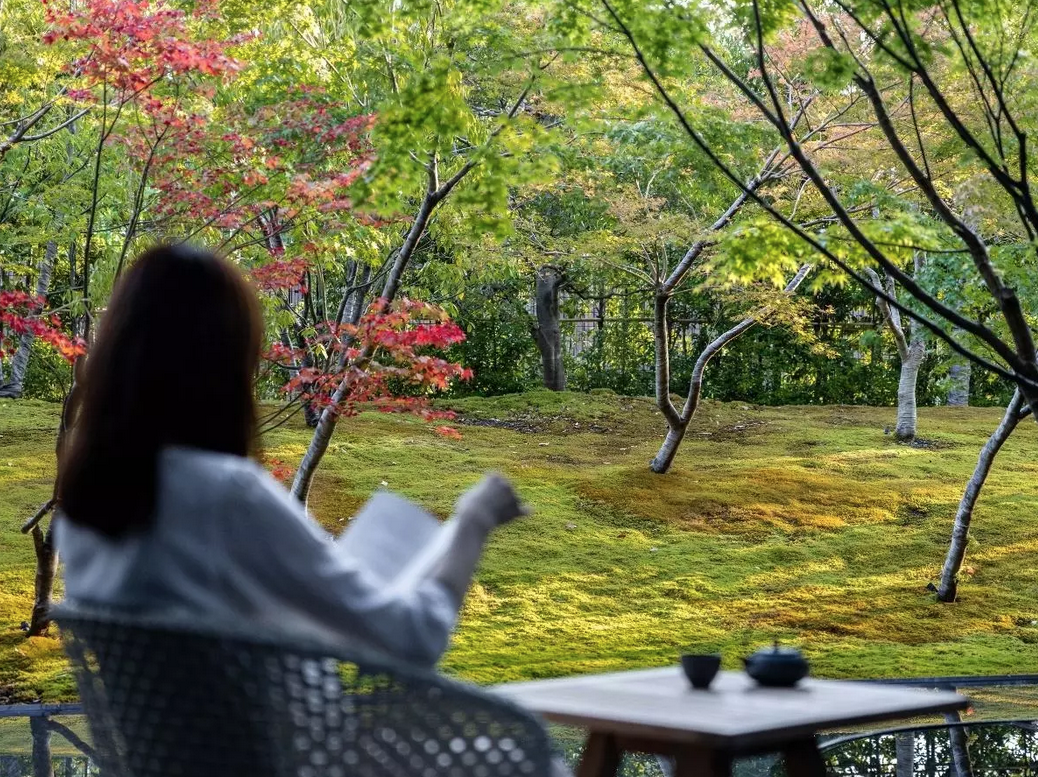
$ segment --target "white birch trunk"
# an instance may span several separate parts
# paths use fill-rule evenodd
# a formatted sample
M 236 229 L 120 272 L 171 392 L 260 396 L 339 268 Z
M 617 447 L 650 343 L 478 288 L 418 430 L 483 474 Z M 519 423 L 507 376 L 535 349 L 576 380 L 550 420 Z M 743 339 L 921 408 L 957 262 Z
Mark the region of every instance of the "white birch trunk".
M 947 399 L 947 406 L 965 407 L 969 405 L 969 399 L 971 382 L 972 364 L 970 360 L 957 357 L 949 369 L 949 391 Z M 963 336 L 962 329 L 957 329 L 952 333 L 957 337 Z
M 888 303 L 884 298 L 877 296 L 876 302 L 895 341 L 901 365 L 897 401 L 897 420 L 895 428 L 895 439 L 904 442 L 910 442 L 915 438 L 917 431 L 917 416 L 916 391 L 919 369 L 925 355 L 925 342 L 923 328 L 918 325 L 912 326 L 910 333 L 910 341 L 899 310 Z M 874 285 L 883 288 L 890 297 L 896 296 L 896 288 L 894 280 L 889 274 L 882 279 L 872 268 L 865 268 L 866 272 Z M 915 267 L 917 274 L 923 265 L 922 259 L 918 254 L 915 259 Z
M 917 391 L 918 375 L 925 353 L 925 342 L 921 339 L 914 340 L 909 347 L 907 355 L 902 358 L 898 391 L 897 423 L 895 429 L 895 438 L 900 441 L 907 442 L 914 440 L 917 432 Z
M 999 425 L 982 448 L 974 471 L 966 486 L 955 517 L 951 539 L 938 586 L 937 599 L 943 602 L 952 602 L 956 599 L 958 576 L 964 560 L 973 512 L 985 482 L 998 452 L 1022 419 L 1031 411 L 1025 407 L 1022 392 L 1018 389 L 1014 394 Z

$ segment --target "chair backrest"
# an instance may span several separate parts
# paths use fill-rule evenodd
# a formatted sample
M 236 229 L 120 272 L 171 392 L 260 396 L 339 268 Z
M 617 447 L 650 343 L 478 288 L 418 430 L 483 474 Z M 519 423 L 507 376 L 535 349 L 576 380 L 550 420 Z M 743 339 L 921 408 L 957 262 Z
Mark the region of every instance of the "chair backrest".
M 64 605 L 54 610 L 88 718 L 103 777 L 543 777 L 551 771 L 550 741 L 544 729 L 530 714 L 487 692 L 364 651 L 291 640 L 282 635 L 250 635 L 180 623 L 148 621 L 113 613 L 90 612 Z

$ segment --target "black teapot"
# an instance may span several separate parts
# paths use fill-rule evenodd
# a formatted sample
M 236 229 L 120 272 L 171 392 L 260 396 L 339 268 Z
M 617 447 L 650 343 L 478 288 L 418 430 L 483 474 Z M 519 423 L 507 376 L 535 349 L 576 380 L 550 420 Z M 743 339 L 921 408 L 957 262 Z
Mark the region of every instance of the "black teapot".
M 780 647 L 777 642 L 772 647 L 760 650 L 743 660 L 747 674 L 763 686 L 776 687 L 793 687 L 809 673 L 809 664 L 800 652 L 794 648 Z

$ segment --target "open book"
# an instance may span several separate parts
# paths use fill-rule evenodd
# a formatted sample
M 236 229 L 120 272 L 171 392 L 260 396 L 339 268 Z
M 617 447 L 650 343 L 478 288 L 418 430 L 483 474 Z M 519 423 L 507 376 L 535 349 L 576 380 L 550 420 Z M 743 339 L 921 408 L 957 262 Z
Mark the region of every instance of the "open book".
M 356 559 L 357 563 L 379 579 L 388 588 L 405 588 L 415 586 L 443 556 L 447 549 L 455 522 L 442 524 L 433 516 L 412 502 L 397 494 L 385 491 L 376 493 L 350 522 L 336 541 L 338 551 Z

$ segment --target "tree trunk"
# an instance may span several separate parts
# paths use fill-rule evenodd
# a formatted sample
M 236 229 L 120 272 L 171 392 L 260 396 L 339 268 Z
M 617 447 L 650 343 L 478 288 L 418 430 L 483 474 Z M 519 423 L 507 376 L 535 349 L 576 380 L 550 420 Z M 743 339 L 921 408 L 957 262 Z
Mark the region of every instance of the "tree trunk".
M 346 283 L 347 289 L 340 302 L 335 321 L 337 325 L 348 324 L 356 328 L 365 311 L 365 305 L 370 284 L 371 266 L 365 265 L 361 268 L 359 274 L 356 262 L 351 261 Z M 354 339 L 352 334 L 343 333 L 340 338 L 343 350 L 337 366 L 339 370 L 343 369 L 348 361 L 345 352 Z M 320 421 L 321 411 L 313 409 L 313 405 L 308 405 L 306 417 L 307 426 L 315 429 Z
M 354 326 L 358 324 L 365 311 L 366 303 L 371 272 L 371 268 L 365 265 L 362 269 L 358 278 L 355 283 L 355 289 L 349 294 L 344 307 L 344 318 L 340 321 L 345 321 Z M 344 337 L 344 341 L 349 338 Z
M 966 486 L 956 514 L 950 544 L 942 570 L 937 595 L 938 602 L 954 602 L 957 592 L 957 579 L 963 563 L 973 511 L 997 453 L 1019 423 L 1030 411 L 1024 404 L 1022 393 L 1018 388 L 1009 404 L 998 427 L 982 448 L 974 471 Z
M 53 588 L 57 567 L 58 556 L 53 540 L 53 524 L 49 525 L 46 531 L 39 523 L 33 527 L 31 532 L 36 558 L 36 571 L 34 583 L 34 604 L 27 636 L 39 636 L 46 633 L 50 623 L 49 614 Z
M 304 422 L 308 428 L 315 429 L 320 421 L 320 409 L 311 402 L 306 400 L 303 405 L 303 410 Z M 302 368 L 309 368 L 313 366 L 313 357 L 308 349 L 304 356 L 302 363 Z
M 58 560 L 58 553 L 53 541 L 53 521 L 44 532 L 42 522 L 55 507 L 57 500 L 57 482 L 52 496 L 22 528 L 22 533 L 30 533 L 33 539 L 36 561 L 34 606 L 32 612 L 27 636 L 36 636 L 46 633 L 50 623 L 49 614 Z M 78 400 L 77 392 L 82 380 L 82 372 L 85 359 L 81 357 L 74 361 L 72 383 L 63 403 L 55 445 L 55 455 L 58 462 L 62 458 L 69 431 L 74 423 Z
M 551 265 L 545 265 L 537 269 L 536 278 L 535 303 L 537 320 L 536 339 L 541 356 L 544 387 L 554 391 L 565 391 L 566 380 L 563 359 L 559 304 L 559 291 L 564 281 L 564 275 L 560 269 Z
M 32 755 L 33 777 L 53 777 L 52 757 L 50 740 L 51 736 L 51 730 L 45 717 L 41 716 L 31 716 L 29 721 L 32 743 Z
M 344 379 L 332 394 L 330 406 L 323 410 L 308 447 L 295 474 L 291 490 L 292 495 L 305 504 L 307 500 L 312 481 L 320 462 L 327 450 L 339 418 L 338 406 L 346 396 L 348 381 Z M 392 302 L 399 288 L 402 276 L 421 236 L 424 232 L 435 207 L 443 198 L 439 190 L 431 190 L 426 194 L 402 245 L 397 252 L 382 290 L 381 298 L 386 305 Z M 359 367 L 370 358 L 370 352 L 357 358 L 356 363 Z
M 47 727 L 51 732 L 56 733 L 64 739 L 86 757 L 96 764 L 98 760 L 96 750 L 86 742 L 76 733 L 65 725 L 56 720 L 45 717 Z
M 947 406 L 968 407 L 971 382 L 972 362 L 957 356 L 949 369 L 949 391 L 947 399 Z M 953 334 L 960 337 L 963 331 L 957 328 Z
M 962 725 L 949 725 L 948 729 L 949 735 L 949 743 L 953 769 L 953 777 L 973 777 L 973 770 L 968 745 L 968 734 Z M 959 712 L 945 713 L 945 722 L 949 724 L 961 723 Z
M 1028 409 L 1035 421 L 1038 422 L 1038 389 L 1026 384 L 1019 386 Z M 1038 382 L 1038 378 L 1027 376 L 1033 381 Z M 1038 374 L 1038 370 L 1035 370 L 1036 374 Z
M 902 358 L 898 391 L 897 423 L 895 430 L 895 437 L 898 441 L 907 442 L 914 440 L 917 432 L 917 386 L 919 370 L 925 355 L 925 342 L 920 336 L 913 339 L 908 349 L 907 355 Z M 918 331 L 921 327 L 915 327 L 913 331 Z
M 896 733 L 895 738 L 895 773 L 896 777 L 913 777 L 914 759 L 914 735 L 911 731 Z
M 440 182 L 437 156 L 432 153 L 427 169 L 428 177 L 427 188 L 418 211 L 399 249 L 396 253 L 381 293 L 382 305 L 388 305 L 394 300 L 402 281 L 403 274 L 413 255 L 420 239 L 424 233 L 435 209 L 478 164 L 477 160 L 470 159 L 448 181 Z M 339 417 L 338 407 L 348 391 L 348 381 L 344 378 L 331 397 L 333 403 L 323 410 L 308 447 L 294 477 L 291 491 L 294 496 L 305 504 L 317 469 L 328 447 Z M 372 355 L 368 350 L 354 360 L 354 366 L 363 369 Z M 515 106 L 509 115 L 514 116 L 519 107 L 521 100 Z
M 69 273 L 68 280 L 71 298 L 75 299 L 75 293 L 78 288 L 79 278 L 76 267 L 77 253 L 77 246 L 75 238 L 70 240 L 67 250 L 67 259 L 69 266 Z M 73 315 L 71 323 L 72 332 L 73 336 L 81 336 L 82 332 L 81 323 L 81 317 Z
M 876 303 L 883 315 L 886 324 L 894 338 L 901 364 L 897 403 L 897 420 L 895 428 L 895 437 L 898 441 L 909 442 L 915 438 L 917 429 L 916 389 L 919 370 L 925 355 L 925 333 L 921 325 L 914 323 L 909 330 L 904 324 L 900 311 L 886 301 L 885 297 L 877 296 Z M 874 269 L 866 267 L 865 272 L 874 286 L 883 289 L 890 298 L 896 297 L 896 287 L 894 279 L 888 272 L 882 279 Z M 922 256 L 917 253 L 913 260 L 917 276 L 925 264 Z
M 18 348 L 11 360 L 10 378 L 0 386 L 0 397 L 7 398 L 20 398 L 23 392 L 24 383 L 34 338 L 30 332 L 21 336 Z M 51 241 L 46 244 L 43 258 L 40 263 L 35 292 L 38 297 L 44 297 L 48 291 L 51 277 L 57 253 L 57 243 Z
M 654 321 L 654 335 L 656 342 L 657 403 L 668 424 L 668 432 L 660 449 L 650 463 L 650 470 L 657 474 L 665 474 L 671 466 L 688 427 L 698 408 L 700 401 L 705 370 L 711 359 L 726 346 L 757 324 L 768 312 L 767 308 L 749 316 L 711 342 L 700 355 L 694 367 L 686 400 L 679 415 L 670 402 L 668 387 L 660 385 L 669 382 L 669 353 L 667 347 L 666 307 L 668 298 L 658 293 Z M 810 272 L 812 265 L 803 265 L 783 290 L 785 294 L 793 294 Z
M 667 319 L 667 311 L 671 297 L 665 290 L 658 289 L 655 296 L 653 325 L 655 372 L 655 396 L 657 405 L 671 428 L 680 425 L 680 418 L 670 399 L 670 330 Z
M 701 398 L 702 384 L 706 368 L 712 358 L 726 346 L 757 324 L 758 317 L 748 317 L 710 343 L 699 356 L 693 370 L 689 391 L 682 412 L 673 420 L 668 419 L 668 432 L 660 449 L 650 463 L 650 470 L 657 474 L 665 474 L 670 468 L 689 425 L 697 410 Z M 663 411 L 666 418 L 668 413 Z M 669 395 L 666 400 L 669 404 Z
M 949 390 L 947 401 L 948 406 L 969 407 L 969 402 L 971 379 L 971 362 L 967 360 L 951 365 L 949 372 L 949 380 L 951 384 Z
M 666 474 L 672 465 L 688 427 L 688 423 L 682 423 L 675 426 L 670 426 L 661 447 L 650 463 L 650 470 L 657 474 Z
M 655 295 L 653 324 L 655 369 L 655 390 L 656 402 L 669 428 L 661 448 L 650 463 L 650 470 L 658 474 L 665 474 L 672 464 L 690 422 L 698 407 L 703 373 L 709 360 L 723 345 L 739 336 L 732 330 L 710 344 L 696 362 L 684 411 L 679 413 L 670 399 L 670 367 L 669 352 L 670 348 L 667 312 L 671 295 L 665 288 L 658 288 Z

